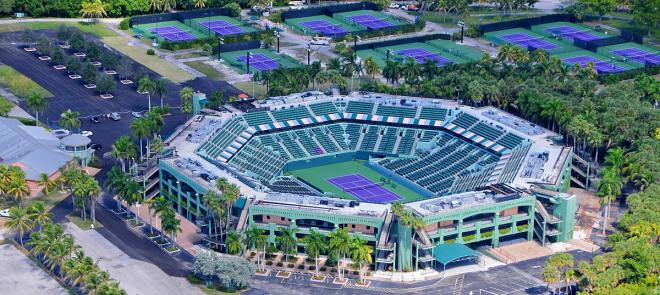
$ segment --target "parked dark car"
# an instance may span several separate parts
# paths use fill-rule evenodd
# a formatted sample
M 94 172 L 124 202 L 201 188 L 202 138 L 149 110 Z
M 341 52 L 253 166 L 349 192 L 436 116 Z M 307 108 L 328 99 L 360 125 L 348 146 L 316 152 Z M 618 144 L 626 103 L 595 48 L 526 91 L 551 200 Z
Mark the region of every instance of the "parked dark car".
M 90 119 L 91 122 L 94 123 L 99 123 L 100 121 L 100 120 L 98 116 L 92 116 Z

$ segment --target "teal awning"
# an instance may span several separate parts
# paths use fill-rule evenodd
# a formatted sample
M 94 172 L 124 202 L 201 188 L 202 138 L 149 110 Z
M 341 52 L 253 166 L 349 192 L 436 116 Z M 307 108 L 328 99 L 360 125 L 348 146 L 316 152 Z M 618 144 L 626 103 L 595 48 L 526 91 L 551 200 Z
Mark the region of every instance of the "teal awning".
M 433 250 L 433 255 L 436 260 L 437 261 L 444 265 L 449 263 L 466 259 L 479 257 L 475 251 L 468 247 L 462 244 L 454 243 L 452 244 L 440 244 L 436 246 Z

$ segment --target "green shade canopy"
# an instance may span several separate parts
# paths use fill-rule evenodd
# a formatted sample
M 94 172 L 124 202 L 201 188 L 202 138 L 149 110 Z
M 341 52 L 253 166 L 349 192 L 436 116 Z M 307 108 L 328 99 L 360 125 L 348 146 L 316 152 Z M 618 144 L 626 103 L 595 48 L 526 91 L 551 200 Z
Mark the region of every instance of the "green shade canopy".
M 478 254 L 470 248 L 462 244 L 455 243 L 451 244 L 440 244 L 436 246 L 433 250 L 433 255 L 436 260 L 445 266 L 449 263 L 471 258 L 477 258 Z

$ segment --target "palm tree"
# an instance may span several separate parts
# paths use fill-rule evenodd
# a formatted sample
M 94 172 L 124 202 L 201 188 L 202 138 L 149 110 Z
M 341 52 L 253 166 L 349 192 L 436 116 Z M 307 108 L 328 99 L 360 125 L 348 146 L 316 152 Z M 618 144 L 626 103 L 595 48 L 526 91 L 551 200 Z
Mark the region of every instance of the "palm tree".
M 305 249 L 307 257 L 314 259 L 315 263 L 315 275 L 318 275 L 318 259 L 321 253 L 326 252 L 326 237 L 317 230 L 310 230 L 310 233 L 304 237 Z
M 150 199 L 148 203 L 149 209 L 153 211 L 153 215 L 157 215 L 158 216 L 163 213 L 163 212 L 169 208 L 171 208 L 171 204 L 170 203 L 165 197 L 161 195 L 160 197 Z M 153 226 L 151 220 L 151 214 L 150 217 L 151 232 L 153 235 Z
M 625 154 L 623 148 L 619 147 L 615 147 L 608 150 L 606 155 L 605 158 L 604 165 L 612 167 L 616 170 L 617 174 L 621 172 L 625 163 Z
M 71 109 L 67 109 L 66 111 L 61 114 L 59 122 L 58 122 L 61 127 L 70 130 L 79 129 L 81 123 L 79 119 L 78 120 L 79 112 L 73 111 Z
M 27 100 L 26 98 L 28 108 L 35 113 L 36 121 L 38 125 L 39 123 L 39 113 L 44 111 L 46 109 L 47 105 L 47 101 L 43 96 L 41 93 L 34 91 L 28 95 Z
M 176 236 L 178 232 L 181 232 L 180 224 L 180 220 L 176 219 L 176 214 L 173 209 L 170 207 L 164 211 L 160 216 L 161 220 L 161 227 L 164 232 L 169 234 L 172 242 L 176 244 Z
M 44 195 L 48 194 L 54 189 L 56 185 L 56 181 L 51 180 L 48 175 L 49 174 L 44 173 L 40 173 L 39 178 L 38 185 L 42 187 L 43 187 L 42 191 Z
M 143 139 L 150 135 L 150 122 L 145 118 L 137 118 L 132 121 L 131 125 L 131 129 L 133 136 L 139 139 L 140 149 L 140 159 L 142 160 L 144 159 L 143 150 Z
M 31 204 L 31 205 L 27 210 L 27 215 L 31 222 L 31 228 L 35 229 L 42 226 L 42 225 L 51 221 L 51 214 L 46 207 L 43 201 L 38 201 Z
M 107 272 L 98 270 L 97 271 L 91 272 L 85 275 L 84 280 L 84 286 L 83 291 L 88 294 L 92 294 L 101 295 L 102 293 L 100 292 L 103 285 L 108 284 L 111 280 L 110 276 Z M 121 292 L 117 294 L 125 294 L 125 292 L 121 293 Z
M 166 146 L 165 144 L 160 137 L 161 136 L 158 136 L 153 139 L 149 145 L 149 152 L 157 155 L 161 153 L 165 148 Z
M 84 19 L 85 18 L 94 18 L 94 19 L 103 17 L 107 16 L 104 5 L 101 0 L 92 0 L 94 1 L 84 2 L 81 4 L 82 8 L 81 8 L 80 12 Z
M 364 61 L 364 68 L 367 74 L 373 79 L 375 78 L 375 75 L 379 74 L 380 70 L 381 70 L 380 67 L 371 56 L 368 56 Z
M 185 87 L 180 90 L 179 94 L 181 101 L 181 111 L 188 114 L 192 113 L 192 99 L 194 94 L 194 90 L 190 87 Z M 199 1 L 205 1 L 203 0 L 196 0 Z
M 30 194 L 31 190 L 27 183 L 27 181 L 23 178 L 18 178 L 16 179 L 12 179 L 12 180 L 9 184 L 7 191 L 7 195 L 14 198 L 16 201 L 21 202 L 26 197 Z
M 195 8 L 196 8 L 200 9 L 205 7 L 206 5 L 206 0 L 195 0 L 195 5 L 194 3 Z
M 137 181 L 130 179 L 128 179 L 125 184 L 122 191 L 121 197 L 127 204 L 129 208 L 134 205 L 140 203 L 143 196 L 143 188 L 141 184 Z M 130 218 L 130 210 L 127 210 L 128 215 Z M 137 214 L 136 217 L 137 219 Z
M 163 95 L 167 95 L 168 91 L 167 87 L 167 83 L 165 79 L 159 79 L 154 82 L 153 83 L 153 89 L 154 94 L 158 94 L 160 99 L 160 107 L 164 107 L 163 99 Z
M 552 130 L 555 131 L 555 124 L 557 120 L 561 114 L 563 105 L 561 100 L 557 98 L 553 98 L 549 100 L 543 105 L 543 109 L 541 113 L 541 116 L 547 119 L 552 122 Z
M 126 162 L 137 155 L 137 150 L 134 143 L 129 136 L 124 135 L 118 138 L 112 146 L 112 150 L 110 153 L 111 156 L 119 160 L 121 164 L 121 172 L 126 172 Z
M 250 249 L 251 250 L 255 250 L 257 257 L 257 262 L 262 270 L 263 268 L 260 262 L 260 249 L 267 244 L 267 236 L 265 235 L 263 230 L 258 228 L 253 225 L 245 233 L 245 242 Z M 263 252 L 265 255 L 265 248 Z
M 26 210 L 25 210 L 19 206 L 10 208 L 9 213 L 9 219 L 7 222 L 7 226 L 11 231 L 15 231 L 18 235 L 19 241 L 22 247 L 23 245 L 23 235 L 33 229 L 32 223 Z
M 203 195 L 203 200 L 204 206 L 208 209 L 212 219 L 213 219 L 213 228 L 216 233 L 210 233 L 210 237 L 218 236 L 218 230 L 220 230 L 219 236 L 222 237 L 223 235 L 223 225 L 224 215 L 226 211 L 223 203 L 220 196 L 214 191 L 210 190 Z
M 295 254 L 297 245 L 297 241 L 295 235 L 299 229 L 293 228 L 280 227 L 279 230 L 281 235 L 276 237 L 276 242 L 279 249 L 285 256 L 285 261 L 288 261 L 289 255 Z
M 618 170 L 613 166 L 611 167 L 607 167 L 603 169 L 601 179 L 597 184 L 598 192 L 598 196 L 601 197 L 601 201 L 606 207 L 603 223 L 603 234 L 606 234 L 607 222 L 608 224 L 611 203 L 617 196 L 621 194 L 623 183 L 622 177 L 619 174 Z
M 226 250 L 228 254 L 235 255 L 241 252 L 242 248 L 242 243 L 241 236 L 234 230 L 232 230 L 228 235 L 226 239 L 225 244 Z
M 155 12 L 160 11 L 162 11 L 163 4 L 164 0 L 150 0 L 150 9 Z
M 101 190 L 102 190 L 97 180 L 93 177 L 87 177 L 87 182 L 86 184 L 88 197 L 90 201 L 90 206 L 92 222 L 92 226 L 95 226 L 95 207 L 96 201 L 100 194 L 101 194 Z
M 359 265 L 359 271 L 360 281 L 363 281 L 363 267 L 364 263 L 371 264 L 373 261 L 372 255 L 373 251 L 372 247 L 367 245 L 367 241 L 363 239 L 358 236 L 354 236 L 350 242 L 350 246 L 349 255 L 353 261 Z
M 331 251 L 335 251 L 338 259 L 338 273 L 341 281 L 343 278 L 343 273 L 341 265 L 343 259 L 345 259 L 345 255 L 349 252 L 350 248 L 350 238 L 348 230 L 343 228 L 339 228 L 329 234 L 329 242 L 328 246 Z
M 154 90 L 154 84 L 151 80 L 148 75 L 143 76 L 139 81 L 138 91 L 142 93 L 146 93 L 148 97 L 148 109 L 151 110 L 151 101 L 150 96 L 151 94 Z M 159 0 L 152 0 L 155 1 L 161 1 Z
M 99 285 L 96 292 L 96 295 L 127 295 L 127 292 L 119 287 L 119 282 L 113 281 L 105 281 Z

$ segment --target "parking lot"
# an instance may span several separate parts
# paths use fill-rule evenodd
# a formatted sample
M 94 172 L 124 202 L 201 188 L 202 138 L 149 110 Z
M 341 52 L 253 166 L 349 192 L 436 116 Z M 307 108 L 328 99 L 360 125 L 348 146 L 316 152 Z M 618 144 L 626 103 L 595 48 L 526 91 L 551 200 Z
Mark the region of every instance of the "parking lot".
M 67 290 L 61 287 L 59 283 L 11 244 L 0 245 L 0 261 L 2 261 L 2 266 L 0 269 L 0 288 L 6 292 L 8 292 L 3 294 L 25 295 L 40 294 L 49 295 L 70 294 Z
M 145 112 L 148 107 L 147 95 L 137 93 L 137 82 L 131 85 L 125 85 L 118 83 L 112 99 L 103 99 L 92 89 L 86 89 L 81 81 L 68 78 L 65 70 L 54 70 L 48 61 L 40 61 L 36 55 L 24 51 L 20 46 L 20 33 L 0 33 L 0 63 L 8 65 L 20 72 L 51 92 L 55 96 L 48 98 L 48 105 L 46 111 L 40 115 L 40 120 L 54 128 L 61 113 L 69 109 L 79 112 L 82 124 L 80 129 L 93 131 L 92 142 L 103 145 L 102 152 L 106 152 L 118 137 L 122 135 L 130 135 L 131 112 Z M 206 78 L 199 78 L 181 85 L 167 81 L 168 94 L 163 97 L 163 102 L 171 107 L 171 114 L 165 117 L 165 124 L 162 130 L 162 134 L 165 138 L 179 125 L 187 120 L 187 115 L 181 113 L 177 107 L 180 103 L 179 92 L 182 87 L 189 86 L 196 90 L 200 90 L 210 95 L 212 91 L 219 90 L 223 91 L 226 96 L 235 95 L 240 92 L 228 84 L 223 82 L 209 83 Z M 159 78 L 157 74 L 134 61 L 134 71 L 149 74 L 152 80 Z M 119 121 L 112 121 L 102 116 L 112 112 L 118 112 L 123 118 Z M 160 105 L 160 98 L 156 96 L 151 96 L 152 106 Z M 91 116 L 100 116 L 100 123 L 91 123 Z M 53 32 L 47 30 L 38 31 L 52 36 Z M 86 35 L 86 38 L 96 38 L 92 35 Z M 25 101 L 20 104 L 26 110 Z

